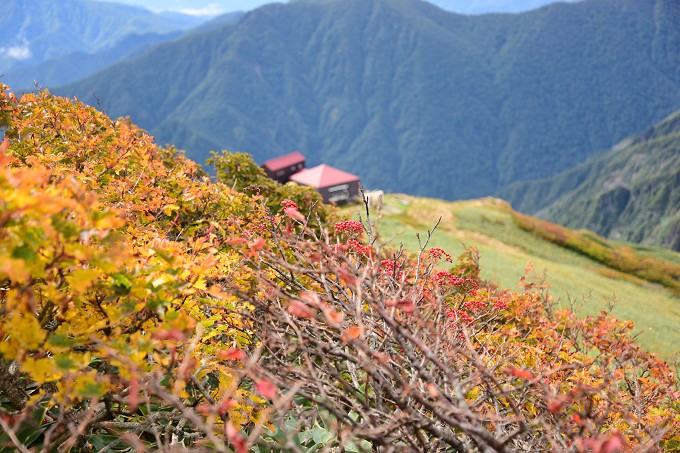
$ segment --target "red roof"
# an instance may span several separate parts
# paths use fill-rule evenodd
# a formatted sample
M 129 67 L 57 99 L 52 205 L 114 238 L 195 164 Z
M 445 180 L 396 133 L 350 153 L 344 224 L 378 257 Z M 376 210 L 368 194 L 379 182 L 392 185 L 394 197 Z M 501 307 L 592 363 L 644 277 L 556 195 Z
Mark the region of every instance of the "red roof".
M 312 168 L 303 170 L 291 176 L 290 179 L 300 184 L 317 188 L 322 188 L 350 182 L 358 181 L 359 177 L 355 175 L 348 173 L 327 165 L 323 164 Z
M 305 161 L 305 157 L 300 152 L 297 151 L 265 161 L 262 166 L 266 168 L 271 171 L 277 171 L 297 164 Z

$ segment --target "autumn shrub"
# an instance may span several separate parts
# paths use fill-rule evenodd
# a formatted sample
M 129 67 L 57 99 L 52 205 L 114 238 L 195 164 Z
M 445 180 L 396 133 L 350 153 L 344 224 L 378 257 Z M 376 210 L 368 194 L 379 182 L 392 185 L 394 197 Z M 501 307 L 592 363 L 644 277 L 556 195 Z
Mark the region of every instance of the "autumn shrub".
M 148 136 L 126 120 L 115 121 L 77 102 L 40 93 L 17 98 L 0 86 L 0 112 L 7 136 L 0 149 L 0 451 L 339 451 L 600 451 L 671 449 L 679 442 L 679 396 L 673 372 L 665 363 L 638 348 L 630 337 L 632 323 L 618 321 L 607 313 L 581 320 L 566 310 L 556 310 L 544 288 L 525 277 L 520 291 L 502 290 L 480 282 L 476 250 L 469 250 L 456 260 L 424 238 L 417 255 L 384 246 L 371 222 L 335 221 L 315 199 L 291 197 L 277 185 L 257 194 L 224 182 L 212 182 L 201 169 L 173 148 L 157 148 Z
M 632 248 L 622 245 L 612 247 L 604 242 L 593 233 L 588 231 L 576 232 L 555 224 L 528 216 L 517 212 L 512 212 L 513 219 L 519 227 L 561 246 L 568 248 L 617 270 L 637 276 L 650 282 L 662 284 L 670 289 L 676 294 L 680 294 L 680 265 L 662 261 L 649 256 L 643 256 L 636 253 Z

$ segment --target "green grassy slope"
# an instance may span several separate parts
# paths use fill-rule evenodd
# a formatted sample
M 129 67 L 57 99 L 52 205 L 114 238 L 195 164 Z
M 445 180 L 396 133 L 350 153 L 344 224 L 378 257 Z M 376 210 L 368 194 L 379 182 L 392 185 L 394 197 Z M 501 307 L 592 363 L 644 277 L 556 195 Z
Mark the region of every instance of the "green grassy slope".
M 665 247 L 680 251 L 680 110 L 637 137 L 624 141 L 606 153 L 595 156 L 580 166 L 548 179 L 515 184 L 500 193 L 501 197 L 511 202 L 514 208 L 574 228 L 586 228 L 606 237 Z
M 634 275 L 616 270 L 573 250 L 563 247 L 519 227 L 514 218 L 512 209 L 501 200 L 490 198 L 458 202 L 454 202 L 397 195 L 385 196 L 384 208 L 378 213 L 371 214 L 379 220 L 381 237 L 397 247 L 401 242 L 406 249 L 413 251 L 418 249 L 417 233 L 424 237 L 441 216 L 442 220 L 429 245 L 441 247 L 453 254 L 463 252 L 463 244 L 479 248 L 482 277 L 503 287 L 516 287 L 529 262 L 533 263 L 533 273 L 537 276 L 546 275 L 551 287 L 551 293 L 563 307 L 574 301 L 581 315 L 595 314 L 614 301 L 613 311 L 618 318 L 634 320 L 641 345 L 669 360 L 680 351 L 680 297 L 670 289 L 647 281 Z M 644 247 L 635 248 L 633 254 L 661 260 L 680 269 L 680 254 L 665 250 Z M 347 216 L 360 212 L 358 205 L 342 209 Z
M 594 0 L 555 4 L 523 14 L 456 15 L 417 0 L 334 0 L 269 5 L 250 12 L 237 23 L 163 45 L 136 61 L 120 64 L 76 84 L 54 91 L 98 105 L 91 93 L 95 93 L 111 116 L 128 115 L 164 143 L 174 143 L 199 163 L 210 149 L 251 152 L 258 162 L 297 148 L 308 156 L 308 164 L 328 163 L 360 175 L 368 187 L 448 199 L 464 199 L 488 195 L 512 181 L 550 177 L 660 120 L 680 106 L 680 62 L 677 0 Z

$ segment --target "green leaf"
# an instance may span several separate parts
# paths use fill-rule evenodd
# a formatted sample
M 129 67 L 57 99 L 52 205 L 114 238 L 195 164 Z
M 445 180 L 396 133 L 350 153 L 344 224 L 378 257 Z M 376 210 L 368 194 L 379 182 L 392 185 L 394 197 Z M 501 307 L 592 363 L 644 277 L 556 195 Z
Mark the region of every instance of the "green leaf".
M 45 432 L 52 423 L 43 424 L 45 414 L 47 410 L 44 406 L 40 405 L 32 412 L 30 418 L 24 421 L 16 428 L 15 433 L 16 436 L 23 446 L 29 447 L 34 444 L 39 437 Z M 0 435 L 0 453 L 8 453 L 17 452 L 16 448 L 7 434 L 3 432 Z

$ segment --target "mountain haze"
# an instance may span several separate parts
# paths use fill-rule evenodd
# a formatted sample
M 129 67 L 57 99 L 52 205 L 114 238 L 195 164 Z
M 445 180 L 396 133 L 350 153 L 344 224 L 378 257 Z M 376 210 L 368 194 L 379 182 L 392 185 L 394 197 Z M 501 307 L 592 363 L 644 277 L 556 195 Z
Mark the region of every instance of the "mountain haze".
M 502 12 L 505 13 L 515 13 L 528 11 L 555 2 L 554 0 L 429 0 L 434 4 L 446 10 L 463 14 L 473 14 L 496 13 Z M 579 1 L 577 0 L 561 0 L 564 1 Z
M 17 67 L 36 65 L 48 60 L 75 53 L 91 53 L 111 49 L 131 35 L 143 35 L 149 33 L 162 35 L 190 28 L 202 21 L 193 17 L 179 14 L 159 15 L 140 7 L 87 0 L 3 0 L 1 8 L 0 23 L 0 74 Z
M 500 195 L 510 201 L 516 208 L 565 225 L 572 228 L 586 228 L 610 238 L 667 247 L 680 252 L 680 110 L 659 124 L 640 135 L 622 142 L 607 152 L 593 157 L 585 163 L 552 178 L 531 182 L 519 183 L 506 189 Z
M 238 10 L 247 11 L 268 3 L 287 3 L 284 1 L 258 0 L 174 0 L 170 6 L 166 0 L 116 0 L 123 3 L 140 5 L 155 11 L 161 11 L 170 9 L 178 11 L 192 10 L 197 11 L 209 11 L 213 9 L 220 9 L 224 11 L 234 11 Z M 555 0 L 429 0 L 429 2 L 449 11 L 465 14 L 476 14 L 492 12 L 521 12 L 537 8 L 546 4 L 555 2 Z
M 31 90 L 36 83 L 40 86 L 55 86 L 77 81 L 93 74 L 111 65 L 121 61 L 138 57 L 146 51 L 160 43 L 169 41 L 180 36 L 182 32 L 174 32 L 165 34 L 149 33 L 139 35 L 135 34 L 127 36 L 110 48 L 95 53 L 77 52 L 51 59 L 35 65 L 19 67 L 9 71 L 4 76 L 2 81 L 17 90 Z
M 91 93 L 96 93 L 110 115 L 127 115 L 162 141 L 184 148 L 192 158 L 202 161 L 210 150 L 249 151 L 260 161 L 297 148 L 308 156 L 308 164 L 325 162 L 359 174 L 367 186 L 449 199 L 469 198 L 490 194 L 511 182 L 550 176 L 577 165 L 591 155 L 656 122 L 680 107 L 680 5 L 673 0 L 597 0 L 556 4 L 518 15 L 460 16 L 416 0 L 347 0 L 267 5 L 247 14 L 237 23 L 162 45 L 135 61 L 119 64 L 83 81 L 56 91 L 94 103 Z

